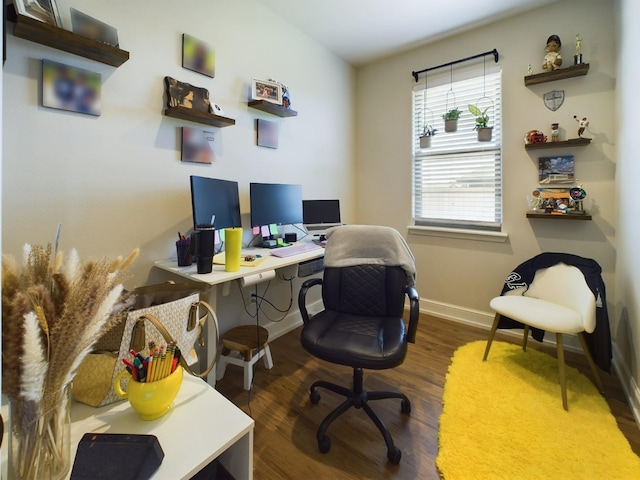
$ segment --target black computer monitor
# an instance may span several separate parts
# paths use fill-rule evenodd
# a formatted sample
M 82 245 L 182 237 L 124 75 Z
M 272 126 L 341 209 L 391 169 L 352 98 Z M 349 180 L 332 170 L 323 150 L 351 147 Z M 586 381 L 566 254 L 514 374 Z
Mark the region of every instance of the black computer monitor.
M 233 181 L 196 176 L 190 176 L 193 219 L 194 228 L 201 226 L 210 226 L 214 217 L 213 225 L 216 230 L 235 227 L 241 227 L 241 220 L 240 205 L 238 189 L 238 183 Z
M 332 199 L 330 200 L 303 200 L 303 223 L 308 227 L 317 227 L 322 228 L 328 226 L 341 225 L 340 206 L 339 199 Z
M 250 183 L 250 209 L 251 225 L 254 227 L 260 227 L 273 224 L 280 225 L 303 223 L 302 202 L 302 186 L 293 184 L 282 184 Z

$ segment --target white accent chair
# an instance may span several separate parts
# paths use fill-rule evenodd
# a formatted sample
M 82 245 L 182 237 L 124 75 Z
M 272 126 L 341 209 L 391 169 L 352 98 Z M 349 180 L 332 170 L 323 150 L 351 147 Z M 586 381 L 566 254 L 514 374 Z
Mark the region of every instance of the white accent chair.
M 596 367 L 585 340 L 584 334 L 593 332 L 596 325 L 596 302 L 593 293 L 588 286 L 581 271 L 576 267 L 560 263 L 551 267 L 538 270 L 529 288 L 522 287 L 508 292 L 501 296 L 493 298 L 490 302 L 490 306 L 496 313 L 483 358 L 486 361 L 502 314 L 524 325 L 523 351 L 526 350 L 528 336 L 530 327 L 555 333 L 556 337 L 558 365 L 563 407 L 568 411 L 563 342 L 563 334 L 577 334 L 599 391 L 603 393 L 603 386 Z

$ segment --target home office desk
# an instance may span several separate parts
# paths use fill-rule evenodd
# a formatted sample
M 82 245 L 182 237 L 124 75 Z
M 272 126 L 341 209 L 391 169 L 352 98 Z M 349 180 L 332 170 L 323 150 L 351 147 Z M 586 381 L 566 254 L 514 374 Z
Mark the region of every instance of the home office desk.
M 263 260 L 254 266 L 241 266 L 238 272 L 225 272 L 225 265 L 214 264 L 212 272 L 207 274 L 198 274 L 195 263 L 186 267 L 179 267 L 176 260 L 157 261 L 154 266 L 156 271 L 154 276 L 160 281 L 187 279 L 186 280 L 207 283 L 212 286 L 209 301 L 213 309 L 217 310 L 218 294 L 227 295 L 230 290 L 231 282 L 250 276 L 299 264 L 306 261 L 324 257 L 324 248 L 319 248 L 287 257 L 280 258 L 270 254 L 272 250 L 265 248 L 242 248 L 242 255 L 261 255 Z M 208 332 L 207 343 L 208 348 L 207 359 L 212 358 L 214 351 L 215 340 L 213 332 Z M 215 386 L 215 374 L 210 374 L 208 380 L 211 385 Z

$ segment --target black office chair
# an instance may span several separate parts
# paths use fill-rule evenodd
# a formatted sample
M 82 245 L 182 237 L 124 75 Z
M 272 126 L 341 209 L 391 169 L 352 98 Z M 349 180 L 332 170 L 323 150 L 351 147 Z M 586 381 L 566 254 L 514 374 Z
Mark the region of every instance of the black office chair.
M 302 346 L 315 357 L 329 362 L 353 367 L 353 386 L 349 388 L 324 381 L 315 381 L 310 388 L 310 400 L 315 405 L 321 400 L 317 388 L 324 388 L 347 397 L 345 401 L 336 408 L 323 420 L 317 432 L 318 447 L 323 454 L 329 451 L 331 443 L 325 432 L 333 421 L 352 407 L 364 410 L 380 431 L 386 443 L 388 459 L 394 464 L 399 464 L 401 452 L 395 445 L 387 428 L 369 405 L 369 401 L 390 398 L 401 399 L 401 412 L 409 415 L 412 405 L 405 394 L 395 391 L 366 392 L 363 388 L 363 369 L 383 370 L 393 368 L 403 363 L 407 350 L 407 341 L 414 344 L 419 314 L 418 293 L 414 286 L 415 276 L 414 258 L 403 237 L 394 229 L 387 227 L 355 225 L 335 227 L 327 231 L 323 279 L 315 278 L 304 282 L 299 293 L 298 303 L 304 324 L 301 335 Z M 306 305 L 306 295 L 310 288 L 322 284 L 323 311 L 309 317 Z M 410 308 L 408 329 L 403 318 L 405 295 L 410 299 Z

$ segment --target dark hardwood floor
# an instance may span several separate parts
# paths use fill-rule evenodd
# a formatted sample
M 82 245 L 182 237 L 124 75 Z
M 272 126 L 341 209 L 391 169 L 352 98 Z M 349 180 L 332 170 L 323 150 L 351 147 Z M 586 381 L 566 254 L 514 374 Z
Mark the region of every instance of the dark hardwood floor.
M 399 402 L 394 400 L 373 401 L 373 407 L 390 430 L 396 445 L 403 452 L 400 465 L 392 465 L 387 460 L 385 444 L 379 432 L 363 411 L 352 409 L 333 423 L 327 433 L 331 439 L 331 450 L 325 454 L 319 453 L 315 435 L 318 424 L 342 399 L 335 394 L 322 390 L 320 402 L 315 406 L 309 402 L 308 388 L 314 380 L 323 379 L 347 385 L 351 384 L 351 370 L 312 358 L 299 344 L 299 328 L 270 343 L 274 364 L 273 370 L 266 370 L 262 362 L 258 362 L 251 394 L 242 388 L 242 372 L 239 367 L 229 366 L 225 376 L 216 386 L 219 391 L 254 418 L 254 479 L 259 480 L 286 479 L 439 479 L 435 464 L 438 448 L 438 421 L 442 407 L 441 403 L 445 376 L 453 353 L 457 347 L 474 340 L 486 340 L 489 331 L 433 317 L 422 315 L 415 344 L 409 345 L 409 352 L 403 365 L 393 370 L 381 371 L 365 371 L 365 390 L 399 389 L 410 397 L 412 404 L 411 416 L 401 415 Z M 636 454 L 640 455 L 640 432 L 615 374 L 600 372 L 606 391 L 605 396 L 620 427 Z M 582 355 L 567 353 L 566 361 L 591 379 L 591 373 Z M 550 349 L 532 340 L 528 345 L 554 355 L 555 349 Z M 519 344 L 518 338 L 498 333 L 497 339 Z

